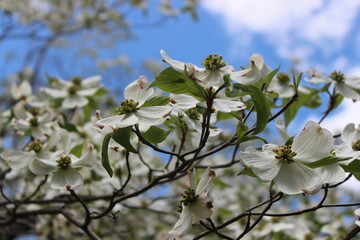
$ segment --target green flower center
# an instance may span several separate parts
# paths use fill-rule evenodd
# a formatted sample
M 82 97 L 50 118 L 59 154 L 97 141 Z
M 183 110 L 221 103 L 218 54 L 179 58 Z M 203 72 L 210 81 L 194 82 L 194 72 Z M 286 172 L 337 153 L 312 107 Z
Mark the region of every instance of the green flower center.
M 185 205 L 183 206 L 187 206 L 193 203 L 198 199 L 199 195 L 196 195 L 196 191 L 194 189 L 190 188 L 188 188 L 182 195 L 181 193 L 182 200 L 180 200 L 180 203 Z
M 196 108 L 190 108 L 192 109 L 188 109 L 184 111 L 187 114 L 190 119 L 195 120 L 199 120 L 201 115 L 201 114 L 197 112 Z
M 27 146 L 27 150 L 30 151 L 32 150 L 38 153 L 39 152 L 42 150 L 43 143 L 38 140 L 34 140 L 30 142 Z
M 343 83 L 345 80 L 344 74 L 342 72 L 338 71 L 334 71 L 328 76 L 332 79 L 339 83 Z
M 203 60 L 202 65 L 203 66 L 208 70 L 216 70 L 225 66 L 226 66 L 226 63 L 222 60 L 222 56 L 220 56 L 216 54 L 212 55 L 209 55 Z
M 278 80 L 280 84 L 285 84 L 289 83 L 290 79 L 290 76 L 288 74 L 284 73 L 279 73 L 277 77 Z
M 63 155 L 65 156 L 61 156 L 57 161 L 56 159 L 57 165 L 58 167 L 62 169 L 66 169 L 66 168 L 70 167 L 71 163 L 71 158 L 69 156 Z
M 70 95 L 75 95 L 79 89 L 79 85 L 74 84 L 70 86 L 67 90 Z
M 71 80 L 74 85 L 80 86 L 82 81 L 83 80 L 79 77 L 73 77 L 75 78 L 71 78 L 73 79 Z
M 36 117 L 34 117 L 28 120 L 28 121 L 32 127 L 37 127 L 39 125 L 38 118 Z
M 135 100 L 127 99 L 120 103 L 120 105 L 116 110 L 116 114 L 121 115 L 125 114 L 132 113 L 136 112 L 139 108 L 137 108 L 137 107 L 139 103 L 134 101 Z
M 281 146 L 278 148 L 273 150 L 273 151 L 276 155 L 275 158 L 280 160 L 282 161 L 290 164 L 290 163 L 294 162 L 293 158 L 297 155 L 295 152 L 292 152 L 291 147 L 291 145 L 283 145 L 285 146 Z
M 360 139 L 358 140 L 357 141 L 352 143 L 352 149 L 355 151 L 360 151 Z

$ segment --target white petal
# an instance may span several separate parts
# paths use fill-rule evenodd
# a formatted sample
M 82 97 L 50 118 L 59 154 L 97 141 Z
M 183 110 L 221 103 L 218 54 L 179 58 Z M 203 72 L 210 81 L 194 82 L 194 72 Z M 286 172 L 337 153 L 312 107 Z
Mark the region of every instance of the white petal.
M 360 208 L 359 208 L 355 210 L 354 213 L 356 215 L 359 217 L 360 217 Z
M 13 108 L 13 112 L 16 118 L 21 119 L 25 119 L 29 116 L 28 115 L 25 109 L 26 102 L 25 101 L 21 101 L 17 103 L 16 103 Z
M 205 70 L 199 72 L 195 72 L 194 76 L 198 81 L 198 82 L 206 87 L 210 87 L 214 86 L 218 87 L 223 84 L 223 77 L 222 73 L 218 70 L 209 70 L 205 69 Z
M 148 80 L 145 76 L 140 76 L 138 79 L 131 83 L 126 87 L 124 91 L 124 95 L 125 99 L 129 99 L 134 100 L 134 101 L 139 103 L 138 107 L 139 106 L 140 106 L 150 97 L 154 94 L 154 89 L 149 87 L 150 84 Z
M 20 85 L 12 84 L 11 89 L 11 93 L 14 99 L 18 100 L 19 99 L 22 97 L 26 97 L 31 95 L 32 94 L 32 90 L 31 86 L 28 81 L 23 81 Z
M 350 163 L 354 160 L 360 157 L 360 151 L 354 151 L 351 146 L 350 144 L 344 143 L 343 144 L 336 146 L 334 146 L 334 151 L 336 156 L 338 157 L 351 158 L 348 160 L 342 161 L 339 163 L 343 165 L 347 165 Z
M 190 188 L 194 190 L 196 190 L 196 171 L 194 167 L 193 169 L 188 171 L 187 175 L 189 180 Z
M 340 182 L 344 180 L 346 176 L 345 173 L 344 169 L 337 164 L 333 164 L 331 165 L 325 166 L 321 168 L 322 178 L 322 183 L 331 183 Z
M 65 90 L 60 90 L 48 88 L 40 88 L 40 91 L 54 98 L 65 98 L 68 94 L 66 90 L 64 89 Z
M 90 146 L 87 146 L 88 150 L 82 157 L 73 161 L 72 162 L 71 166 L 75 168 L 80 167 L 89 167 L 89 168 L 94 166 L 96 161 L 96 152 L 93 146 L 92 145 L 88 145 Z M 73 157 L 72 158 L 73 160 Z
M 280 135 L 285 142 L 289 140 L 292 136 L 288 133 L 285 125 L 282 118 L 280 117 L 278 118 L 277 119 L 275 123 L 277 129 Z
M 324 76 L 319 74 L 315 74 L 317 75 L 310 79 L 305 78 L 305 81 L 315 84 L 321 83 L 332 82 L 334 82 Z
M 27 151 L 11 150 L 10 151 L 1 153 L 1 156 L 10 166 L 12 169 L 19 170 L 25 167 L 27 167 L 30 162 L 34 159 L 35 159 L 36 155 L 34 151 L 26 152 Z
M 95 76 L 89 77 L 85 79 L 84 78 L 81 82 L 81 86 L 87 88 L 89 88 L 98 87 L 101 80 L 101 76 L 97 75 Z
M 344 83 L 338 83 L 334 85 L 337 92 L 341 94 L 345 97 L 360 101 L 360 94 L 353 89 L 349 86 Z
M 341 137 L 342 140 L 346 143 L 350 144 L 359 140 L 360 140 L 360 127 L 355 128 L 355 124 L 351 123 L 351 124 L 346 125 L 342 132 Z
M 274 180 L 275 185 L 278 189 L 280 191 L 286 194 L 294 194 L 306 192 L 309 192 L 317 186 L 321 181 L 320 173 L 316 170 L 308 167 L 301 163 L 295 162 L 289 163 L 291 164 L 283 163 L 277 175 Z
M 256 54 L 252 54 L 249 58 L 249 60 L 253 66 L 254 64 L 256 68 L 261 69 L 264 67 L 264 59 L 262 55 L 255 53 Z
M 170 94 L 171 102 L 173 106 L 178 108 L 181 109 L 187 109 L 194 108 L 200 101 L 196 99 L 191 96 L 183 94 Z
M 241 71 L 230 73 L 230 78 L 235 81 L 241 84 L 247 85 L 251 85 L 255 84 L 260 80 L 262 76 L 260 71 L 256 68 L 249 68 Z
M 312 121 L 308 121 L 305 126 L 305 127 L 294 139 L 292 146 L 292 151 L 298 154 L 294 158 L 294 159 L 306 162 L 310 162 L 318 160 L 323 158 L 329 155 L 331 150 L 333 149 L 333 145 L 334 141 L 331 133 L 326 129 L 322 128 L 316 123 Z
M 240 153 L 240 157 L 243 163 L 248 166 L 252 169 L 255 175 L 256 175 L 262 180 L 267 182 L 273 180 L 278 173 L 279 170 L 282 164 L 281 161 L 280 161 L 275 158 L 275 154 L 271 151 L 260 152 L 255 150 L 252 146 L 250 146 L 245 149 L 245 151 Z
M 196 200 L 196 201 L 188 206 L 190 209 L 192 213 L 194 218 L 193 220 L 198 221 L 208 218 L 210 218 L 212 214 L 212 210 L 209 207 L 207 203 L 210 202 L 211 204 L 211 201 L 209 201 L 200 197 Z
M 171 59 L 164 50 L 161 50 L 160 52 L 163 58 L 164 62 L 168 64 L 177 71 L 182 72 L 184 71 L 185 67 L 185 63 Z
M 29 167 L 30 170 L 35 174 L 41 175 L 45 175 L 58 169 L 56 162 L 45 159 L 43 159 L 35 158 L 34 160 L 30 162 Z
M 67 109 L 80 108 L 88 104 L 89 102 L 89 100 L 85 97 L 78 95 L 70 95 L 63 100 L 62 104 L 62 108 Z
M 209 190 L 213 183 L 213 181 L 216 175 L 215 172 L 208 167 L 205 172 L 204 172 L 196 189 L 196 194 L 198 195 L 202 195 L 204 192 L 206 197 L 206 194 Z
M 175 236 L 179 236 L 184 234 L 190 230 L 192 225 L 192 214 L 189 207 L 187 206 L 182 205 L 182 212 L 181 212 L 179 220 L 176 222 L 172 230 L 168 232 L 170 233 L 168 234 Z
M 36 126 L 38 127 L 31 127 L 31 137 L 32 135 L 35 139 L 39 139 L 43 140 L 45 137 L 45 133 L 47 132 L 43 132 L 41 126 Z
M 77 94 L 81 96 L 91 96 L 95 94 L 98 90 L 100 88 L 88 88 L 90 89 L 85 89 L 77 91 Z
M 83 183 L 83 179 L 81 175 L 75 170 L 71 168 L 66 168 L 68 169 L 59 169 L 57 172 L 56 171 L 52 177 L 51 181 L 50 186 L 55 189 L 63 189 L 69 186 L 73 189 L 82 185 Z
M 138 118 L 133 114 L 128 114 L 124 115 L 117 115 L 107 118 L 102 119 L 96 122 L 97 127 L 101 129 L 105 126 L 112 127 L 110 128 L 115 129 L 130 126 L 135 124 L 138 122 Z
M 148 126 L 154 125 L 158 125 L 162 123 L 166 120 L 168 116 L 167 116 L 170 112 L 172 107 L 168 106 L 151 106 L 153 107 L 148 107 L 140 108 L 135 114 L 138 118 L 138 123 L 144 125 L 150 125 Z
M 213 103 L 213 107 L 217 110 L 221 112 L 225 112 L 240 111 L 246 108 L 244 103 L 239 101 L 234 101 L 223 99 L 214 99 Z

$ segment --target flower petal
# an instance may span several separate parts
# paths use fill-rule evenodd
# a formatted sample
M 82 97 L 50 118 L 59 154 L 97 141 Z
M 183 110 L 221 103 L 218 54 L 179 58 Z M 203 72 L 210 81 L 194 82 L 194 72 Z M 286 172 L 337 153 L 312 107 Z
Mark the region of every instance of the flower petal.
M 180 109 L 187 109 L 194 108 L 200 101 L 191 96 L 184 94 L 170 94 L 170 95 L 172 106 L 176 107 Z
M 196 189 L 196 194 L 199 195 L 203 195 L 201 194 L 205 193 L 205 198 L 207 194 L 207 193 L 211 187 L 213 183 L 213 181 L 216 175 L 214 171 L 209 169 L 211 168 L 209 167 L 208 167 L 205 172 L 204 172 Z
M 105 126 L 110 127 L 114 130 L 115 129 L 130 126 L 135 124 L 138 122 L 138 118 L 133 114 L 127 114 L 125 115 L 117 115 L 107 118 L 102 119 L 96 122 L 96 126 L 101 129 L 105 127 Z
M 321 168 L 322 178 L 322 183 L 331 183 L 340 182 L 344 180 L 346 176 L 345 173 L 344 169 L 337 164 L 333 164 L 331 165 L 325 166 Z
M 213 107 L 217 110 L 221 112 L 225 112 L 240 111 L 246 108 L 244 103 L 239 101 L 234 101 L 223 99 L 214 99 L 213 103 Z
M 316 123 L 312 121 L 308 121 L 305 126 L 305 127 L 294 139 L 292 146 L 292 151 L 298 154 L 293 158 L 305 162 L 310 162 L 318 160 L 323 158 L 329 155 L 331 150 L 333 149 L 333 145 L 334 141 L 331 133 L 326 129 L 322 128 Z
M 62 103 L 62 108 L 67 109 L 79 108 L 84 106 L 88 104 L 89 102 L 89 101 L 86 97 L 78 95 L 71 95 L 65 98 L 64 99 Z
M 35 174 L 41 175 L 45 175 L 50 173 L 58 169 L 57 163 L 46 159 L 42 159 L 36 158 L 34 160 L 30 162 L 29 167 L 30 170 Z
M 94 166 L 96 161 L 96 152 L 93 146 L 90 144 L 91 145 L 87 146 L 88 150 L 82 157 L 73 161 L 72 162 L 71 166 L 75 168 L 80 167 L 89 167 L 89 168 Z
M 347 125 L 346 125 L 342 132 L 341 137 L 341 138 L 345 143 L 352 144 L 352 143 L 357 141 L 360 140 L 360 126 L 356 128 L 355 129 L 355 124 L 351 123 Z
M 166 120 L 168 116 L 167 116 L 170 112 L 172 107 L 168 106 L 150 106 L 152 107 L 147 107 L 141 108 L 135 113 L 134 113 L 138 118 L 138 123 L 142 125 L 152 126 L 153 125 L 158 125 L 162 123 Z
M 241 84 L 248 85 L 252 85 L 258 82 L 261 78 L 261 72 L 256 68 L 249 68 L 244 70 L 231 73 L 230 74 L 230 78 L 235 81 Z
M 251 146 L 250 146 L 245 149 L 245 151 L 240 153 L 240 157 L 243 163 L 251 168 L 255 174 L 256 175 L 263 181 L 267 182 L 273 180 L 278 173 L 279 170 L 282 164 L 281 162 L 276 159 L 275 158 L 275 154 L 271 151 L 269 150 L 261 152 L 257 151 Z
M 125 99 L 129 99 L 134 100 L 134 101 L 139 103 L 138 107 L 139 106 L 140 106 L 150 97 L 154 94 L 154 90 L 153 88 L 149 88 L 150 84 L 148 79 L 144 76 L 140 76 L 138 79 L 131 83 L 126 87 L 124 91 L 124 95 Z
M 286 194 L 294 194 L 306 192 L 310 192 L 321 182 L 321 178 L 318 170 L 310 168 L 301 163 L 295 162 L 288 164 L 282 164 L 277 176 L 274 179 L 275 186 L 279 189 L 278 190 Z
M 175 60 L 171 59 L 164 50 L 161 50 L 160 52 L 163 58 L 164 62 L 168 64 L 177 71 L 182 72 L 184 71 L 185 67 L 185 63 Z
M 1 153 L 1 157 L 10 165 L 11 168 L 15 170 L 19 170 L 28 166 L 29 163 L 34 159 L 35 159 L 36 155 L 34 151 L 26 152 L 27 151 L 11 150 L 10 151 Z
M 68 169 L 60 169 L 56 172 L 54 174 L 52 177 L 51 181 L 50 186 L 55 189 L 63 189 L 69 186 L 73 189 L 82 185 L 83 183 L 83 179 L 82 177 L 75 169 L 71 168 L 66 168 Z
M 170 233 L 168 234 L 175 236 L 179 236 L 184 234 L 190 230 L 192 225 L 192 214 L 190 208 L 187 206 L 182 205 L 182 212 L 181 212 L 179 220 L 176 222 L 172 230 L 168 232 Z
M 338 83 L 334 85 L 337 92 L 341 94 L 345 97 L 360 101 L 360 94 L 357 92 L 352 88 L 344 83 Z

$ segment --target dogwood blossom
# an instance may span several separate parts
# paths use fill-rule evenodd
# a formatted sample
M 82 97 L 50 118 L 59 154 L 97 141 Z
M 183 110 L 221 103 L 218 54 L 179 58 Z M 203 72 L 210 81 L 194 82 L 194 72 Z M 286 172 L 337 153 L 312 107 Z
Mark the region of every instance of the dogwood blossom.
M 230 78 L 235 81 L 241 84 L 248 85 L 252 85 L 257 83 L 260 79 L 264 77 L 271 72 L 271 68 L 264 63 L 264 57 L 259 54 L 255 53 L 249 57 L 250 64 L 249 68 L 247 68 L 241 71 L 238 71 L 230 73 Z
M 32 95 L 32 89 L 30 83 L 27 81 L 23 81 L 21 84 L 17 85 L 14 82 L 11 86 L 11 89 L 10 89 L 12 97 L 16 100 L 18 100 L 26 98 Z
M 332 134 L 327 130 L 322 128 L 316 123 L 312 121 L 308 121 L 304 129 L 295 137 L 292 145 L 279 146 L 274 144 L 267 144 L 262 147 L 262 151 L 258 151 L 252 146 L 247 147 L 244 152 L 241 152 L 240 158 L 245 165 L 251 168 L 256 175 L 263 181 L 270 181 L 274 180 L 275 186 L 281 191 L 287 194 L 294 194 L 313 191 L 321 182 L 319 170 L 310 168 L 303 164 L 319 160 L 329 155 L 333 147 L 333 141 Z
M 18 134 L 25 134 L 28 132 L 33 137 L 37 139 L 43 140 L 47 136 L 51 134 L 51 126 L 54 125 L 53 118 L 54 120 L 55 115 L 54 111 L 50 108 L 46 106 L 40 109 L 38 108 L 32 108 L 26 109 L 26 101 L 21 101 L 14 105 L 13 111 L 16 118 L 12 118 L 12 126 L 14 127 Z
M 95 76 L 84 79 L 77 77 L 74 78 L 70 81 L 65 81 L 60 79 L 56 79 L 53 84 L 55 88 L 46 88 L 44 87 L 40 89 L 42 92 L 53 98 L 57 98 L 62 99 L 62 108 L 67 109 L 79 108 L 84 106 L 89 103 L 88 97 L 94 95 L 100 88 L 99 83 L 102 77 L 98 76 Z
M 295 93 L 295 91 L 293 87 L 290 82 L 290 76 L 284 73 L 279 73 L 278 75 L 273 78 L 268 87 L 267 90 L 270 93 L 276 93 L 278 94 L 278 98 L 288 98 L 292 97 Z M 298 91 L 305 94 L 310 93 L 310 91 L 304 87 L 300 85 L 298 88 Z
M 193 221 L 196 222 L 210 217 L 212 213 L 212 200 L 207 199 L 207 195 L 215 177 L 215 172 L 207 168 L 202 176 L 197 186 L 196 183 L 195 169 L 188 172 L 189 183 L 190 185 L 188 189 L 182 195 L 183 199 L 181 201 L 181 214 L 179 220 L 175 224 L 173 228 L 169 233 L 170 235 L 175 236 L 183 235 L 190 230 Z
M 171 110 L 171 106 L 157 106 L 141 107 L 145 102 L 153 96 L 154 92 L 154 88 L 149 88 L 150 84 L 148 80 L 145 76 L 140 76 L 138 79 L 131 83 L 126 87 L 124 92 L 125 100 L 122 101 L 116 111 L 116 115 L 114 116 L 98 120 L 96 123 L 97 128 L 102 129 L 108 129 L 110 128 L 114 130 L 136 124 L 145 125 L 147 126 L 158 125 L 164 122 L 167 118 Z
M 76 169 L 77 168 L 88 167 L 88 168 L 92 167 L 95 163 L 96 159 L 96 151 L 90 143 L 87 147 L 80 158 L 71 153 L 70 152 L 72 148 L 70 136 L 68 132 L 63 129 L 59 129 L 61 137 L 59 142 L 57 151 L 50 153 L 48 158 L 44 158 L 36 157 L 29 165 L 30 170 L 35 174 L 42 175 L 46 175 L 54 172 L 51 179 L 50 186 L 55 189 L 74 188 L 81 186 L 83 183 L 83 179 Z
M 331 74 L 330 74 L 328 78 L 320 74 L 316 73 L 312 74 L 314 76 L 310 79 L 304 79 L 307 81 L 314 84 L 323 83 L 334 83 L 334 87 L 336 91 L 345 97 L 350 98 L 354 100 L 360 100 L 360 94 L 356 91 L 360 89 L 360 77 L 355 77 L 345 76 L 342 72 L 338 71 L 335 71 Z
M 212 55 L 208 55 L 202 63 L 205 68 L 201 68 L 193 64 L 189 63 L 185 63 L 171 59 L 163 49 L 160 52 L 165 62 L 169 64 L 173 68 L 177 71 L 182 72 L 185 70 L 185 66 L 191 78 L 198 82 L 202 86 L 207 88 L 210 87 L 218 87 L 224 84 L 224 80 L 223 79 L 224 75 L 228 74 L 236 70 L 234 70 L 233 66 L 228 65 L 222 60 L 222 56 L 216 55 L 218 54 Z
M 357 220 L 355 222 L 356 225 L 360 227 L 360 207 L 358 210 L 357 208 L 354 212 L 357 217 Z

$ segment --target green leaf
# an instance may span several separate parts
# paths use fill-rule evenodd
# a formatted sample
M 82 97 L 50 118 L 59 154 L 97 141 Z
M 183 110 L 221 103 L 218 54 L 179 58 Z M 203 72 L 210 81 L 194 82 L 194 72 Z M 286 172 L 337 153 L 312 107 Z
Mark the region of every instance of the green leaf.
M 206 100 L 207 98 L 207 93 L 204 88 L 200 86 L 197 82 L 189 77 L 188 74 L 185 68 L 184 72 L 185 80 L 185 84 L 187 87 L 188 92 L 193 96 L 199 98 L 203 100 Z
M 247 175 L 251 177 L 257 177 L 253 172 L 251 168 L 245 168 L 242 170 L 237 174 L 238 176 L 243 175 Z
M 155 86 L 166 92 L 178 94 L 184 94 L 188 93 L 188 91 L 185 82 L 185 78 L 184 74 L 179 72 L 175 70 L 171 67 L 169 67 L 159 73 L 155 78 L 150 87 L 155 87 Z
M 105 95 L 109 93 L 109 90 L 108 90 L 104 88 L 99 88 L 94 94 L 93 96 L 101 96 Z
M 311 168 L 317 168 L 321 167 L 326 166 L 337 163 L 343 161 L 351 159 L 349 158 L 338 157 L 331 155 L 324 158 L 314 162 L 308 163 L 306 163 L 304 164 Z
M 242 122 L 239 121 L 239 122 L 236 129 L 237 141 L 239 143 L 243 142 L 243 139 L 248 129 L 248 126 L 247 126 Z
M 141 107 L 160 106 L 164 106 L 167 105 L 170 101 L 170 97 L 166 96 L 156 96 L 146 101 Z
M 84 144 L 79 144 L 77 145 L 71 149 L 70 154 L 72 154 L 79 158 L 81 157 L 82 149 L 83 151 Z
M 341 165 L 341 166 L 346 172 L 355 173 L 360 173 L 360 160 L 355 160 L 350 163 L 351 164 L 345 165 Z
M 146 132 L 141 135 L 145 138 L 144 139 L 151 143 L 157 144 L 162 142 L 166 139 L 170 132 L 171 131 L 166 131 L 162 129 L 155 126 L 151 126 Z
M 254 103 L 255 109 L 257 113 L 256 126 L 255 130 L 253 133 L 254 135 L 260 133 L 266 126 L 268 122 L 268 120 L 271 114 L 269 105 L 268 100 L 266 97 L 257 87 L 253 86 L 242 86 L 243 89 L 249 93 Z
M 317 94 L 312 94 L 314 95 L 310 95 L 308 99 L 305 101 L 304 106 L 312 109 L 315 109 L 321 106 L 322 102 L 320 96 Z
M 108 155 L 108 148 L 109 142 L 111 138 L 112 133 L 108 134 L 107 134 L 104 138 L 102 146 L 102 154 L 101 152 L 102 160 L 102 165 L 105 169 L 111 178 L 113 175 L 113 171 L 111 167 Z
M 353 175 L 359 182 L 360 180 L 360 172 L 357 172 L 353 173 Z
M 111 137 L 118 143 L 123 147 L 130 152 L 134 153 L 138 153 L 136 149 L 131 145 L 130 140 L 130 131 L 132 130 L 132 126 L 128 126 L 130 127 L 120 128 L 116 130 L 116 131 L 112 133 Z
M 52 85 L 54 82 L 59 81 L 55 78 L 50 76 L 51 75 L 46 74 L 46 77 L 50 85 Z
M 332 110 L 336 109 L 340 104 L 343 100 L 344 98 L 344 96 L 340 94 L 337 94 L 335 97 L 334 104 L 332 108 Z
M 265 85 L 266 83 L 266 88 L 268 87 L 271 82 L 271 81 L 277 73 L 279 71 L 280 67 L 280 64 L 279 67 L 269 73 L 264 79 Z

